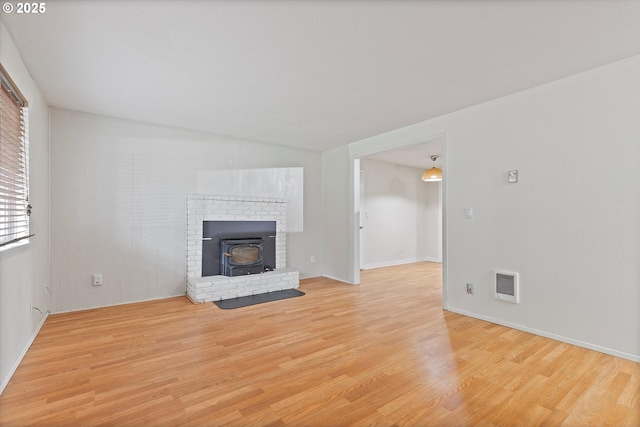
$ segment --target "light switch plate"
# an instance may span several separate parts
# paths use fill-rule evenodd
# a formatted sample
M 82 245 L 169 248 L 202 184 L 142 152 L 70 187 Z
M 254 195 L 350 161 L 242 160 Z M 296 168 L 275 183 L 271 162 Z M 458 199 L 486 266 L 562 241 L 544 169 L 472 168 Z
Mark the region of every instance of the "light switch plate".
M 508 175 L 508 182 L 511 183 L 516 183 L 518 180 L 518 170 L 509 170 Z

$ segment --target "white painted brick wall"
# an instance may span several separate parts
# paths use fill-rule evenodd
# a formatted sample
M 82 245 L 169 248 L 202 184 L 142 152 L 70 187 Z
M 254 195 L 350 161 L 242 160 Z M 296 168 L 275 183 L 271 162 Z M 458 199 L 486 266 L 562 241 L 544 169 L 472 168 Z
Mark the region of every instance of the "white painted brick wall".
M 296 289 L 299 285 L 299 272 L 287 268 L 286 235 L 286 221 L 287 205 L 284 199 L 248 197 L 203 195 L 187 195 L 187 244 L 186 259 L 187 293 L 193 302 L 207 302 L 287 289 Z M 276 270 L 261 274 L 237 277 L 216 276 L 202 277 L 202 239 L 203 221 L 215 221 L 217 220 L 276 221 Z
M 276 221 L 276 269 L 287 267 L 286 251 L 286 219 L 287 205 L 284 199 L 226 196 L 200 195 L 187 195 L 187 202 L 187 277 L 201 277 L 202 235 L 203 221 L 228 220 L 269 221 Z
M 187 293 L 190 299 L 196 303 L 203 303 L 246 296 L 288 289 L 295 289 L 299 287 L 299 272 L 292 269 L 285 268 L 279 270 L 253 275 L 235 277 L 215 276 L 196 278 L 188 278 L 187 282 Z

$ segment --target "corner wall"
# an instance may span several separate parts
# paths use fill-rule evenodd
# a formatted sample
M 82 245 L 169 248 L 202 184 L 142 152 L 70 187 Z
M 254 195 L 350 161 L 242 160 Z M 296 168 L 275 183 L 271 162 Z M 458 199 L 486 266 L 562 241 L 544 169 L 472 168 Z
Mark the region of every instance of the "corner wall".
M 34 208 L 30 220 L 30 232 L 36 234 L 26 245 L 0 251 L 0 393 L 2 392 L 14 371 L 43 322 L 46 314 L 49 310 L 49 294 L 47 288 L 49 284 L 49 128 L 48 107 L 35 83 L 31 78 L 17 50 L 1 21 L 0 24 L 0 61 L 29 103 L 29 138 L 30 202 Z M 44 314 L 31 309 L 32 305 L 38 307 Z
M 352 211 L 349 203 L 351 175 L 353 172 L 347 146 L 326 151 L 322 153 L 322 238 L 323 264 L 322 274 L 327 277 L 349 283 L 354 283 L 354 279 L 351 275 L 350 263 L 355 262 L 356 256 L 351 261 L 349 252 L 350 242 L 350 221 L 357 214 Z
M 447 191 L 446 212 L 448 273 L 445 285 L 448 309 L 634 360 L 640 360 L 640 181 L 640 67 L 640 55 L 487 103 L 351 144 L 351 157 L 359 157 L 443 132 L 447 134 Z M 493 271 L 497 268 L 520 272 L 521 304 L 511 304 L 493 299 Z M 506 183 L 509 169 L 519 169 L 520 179 L 517 184 Z M 476 283 L 475 296 L 468 295 L 464 289 L 467 282 Z M 474 209 L 474 219 L 465 219 L 465 208 Z

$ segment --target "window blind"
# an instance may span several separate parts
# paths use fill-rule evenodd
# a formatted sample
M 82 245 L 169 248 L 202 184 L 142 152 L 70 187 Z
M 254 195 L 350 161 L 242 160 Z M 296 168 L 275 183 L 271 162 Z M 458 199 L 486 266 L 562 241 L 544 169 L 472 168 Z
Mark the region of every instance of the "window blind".
M 0 193 L 0 246 L 29 237 L 29 218 L 30 210 L 28 190 L 28 142 L 27 103 L 9 78 L 4 69 L 0 65 Z

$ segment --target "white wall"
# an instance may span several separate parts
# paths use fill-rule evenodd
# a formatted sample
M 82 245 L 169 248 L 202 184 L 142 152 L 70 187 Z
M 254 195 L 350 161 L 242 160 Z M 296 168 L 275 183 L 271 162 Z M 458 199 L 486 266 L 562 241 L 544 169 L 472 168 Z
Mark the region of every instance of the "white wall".
M 424 170 L 370 159 L 361 159 L 360 164 L 364 180 L 361 210 L 364 212 L 361 249 L 365 269 L 421 261 L 440 261 L 440 225 L 439 216 L 440 200 L 438 183 L 426 183 L 420 180 Z
M 53 108 L 51 112 L 52 199 L 51 216 L 52 238 L 52 311 L 59 312 L 185 294 L 186 220 L 186 195 L 207 192 L 201 177 L 210 177 L 212 171 L 294 167 L 304 167 L 304 231 L 287 233 L 288 266 L 300 271 L 301 277 L 320 276 L 321 251 L 320 153 L 234 139 L 229 137 L 209 135 Z M 92 287 L 91 280 L 92 273 L 104 273 L 103 287 Z M 309 262 L 312 255 L 316 256 L 317 263 Z
M 448 276 L 445 284 L 449 309 L 498 322 L 635 360 L 640 360 L 640 142 L 640 56 L 628 59 L 445 116 L 352 144 L 350 148 L 353 158 L 445 132 L 447 136 L 446 211 Z M 495 300 L 492 294 L 492 272 L 496 267 L 520 272 L 522 302 L 517 305 Z M 509 169 L 519 169 L 521 180 L 516 184 L 507 184 L 506 175 Z M 466 295 L 465 282 L 476 283 L 476 296 Z M 464 219 L 464 209 L 474 208 L 475 219 Z
M 3 24 L 0 21 L 0 61 L 29 103 L 30 183 L 30 201 L 34 208 L 30 220 L 31 232 L 36 234 L 27 245 L 0 251 L 0 394 L 44 319 L 44 315 L 30 308 L 31 303 L 46 313 L 49 309 L 49 295 L 47 289 L 49 278 L 49 163 L 48 108 L 37 86 L 32 80 Z
M 418 203 L 418 222 L 416 230 L 417 236 L 425 236 L 417 241 L 417 248 L 418 258 L 436 262 L 442 262 L 442 190 L 442 183 L 426 183 L 421 181 L 421 175 L 420 175 L 419 188 L 417 203 Z
M 322 153 L 322 241 L 323 261 L 322 272 L 324 276 L 350 283 L 355 282 L 352 276 L 351 267 L 358 257 L 349 253 L 350 241 L 350 220 L 357 215 L 352 209 L 353 205 L 348 202 L 350 189 L 351 175 L 353 171 L 347 147 L 340 147 Z

